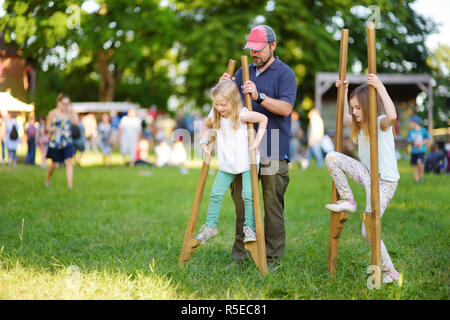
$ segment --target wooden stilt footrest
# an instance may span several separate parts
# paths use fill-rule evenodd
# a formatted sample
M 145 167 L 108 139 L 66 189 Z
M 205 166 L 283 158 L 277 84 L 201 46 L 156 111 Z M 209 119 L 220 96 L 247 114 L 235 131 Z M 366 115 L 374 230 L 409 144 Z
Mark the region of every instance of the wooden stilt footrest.
M 348 219 L 348 212 L 336 212 L 330 211 L 330 216 L 329 239 L 328 263 L 327 267 L 328 271 L 334 275 L 336 273 L 337 267 L 338 240 L 342 233 L 345 223 Z

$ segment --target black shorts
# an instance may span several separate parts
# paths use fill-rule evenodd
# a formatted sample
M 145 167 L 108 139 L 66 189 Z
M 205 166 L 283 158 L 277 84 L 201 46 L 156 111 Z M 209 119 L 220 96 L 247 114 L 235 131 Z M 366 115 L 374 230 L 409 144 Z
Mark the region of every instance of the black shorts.
M 72 144 L 68 144 L 65 148 L 57 149 L 59 148 L 53 148 L 49 147 L 48 149 L 46 158 L 48 158 L 52 160 L 52 162 L 55 162 L 64 163 L 65 159 L 72 158 L 73 158 L 75 152 L 75 148 Z
M 410 163 L 411 165 L 415 165 L 421 163 L 423 164 L 424 163 L 425 153 L 412 153 L 411 156 Z

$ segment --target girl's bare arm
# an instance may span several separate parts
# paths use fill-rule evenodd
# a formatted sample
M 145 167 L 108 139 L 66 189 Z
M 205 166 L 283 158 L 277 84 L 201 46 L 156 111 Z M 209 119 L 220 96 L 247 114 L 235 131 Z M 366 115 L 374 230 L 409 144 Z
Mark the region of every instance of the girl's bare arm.
M 380 126 L 383 131 L 387 131 L 396 121 L 397 117 L 397 113 L 394 104 L 381 80 L 374 74 L 368 74 L 368 84 L 375 88 L 382 101 L 386 115 L 386 117 L 383 117 L 380 122 Z
M 241 118 L 242 121 L 247 122 L 254 123 L 258 123 L 258 130 L 255 138 L 255 142 L 253 146 L 250 147 L 250 149 L 257 148 L 259 148 L 259 146 L 265 133 L 265 131 L 267 127 L 268 117 L 263 114 L 262 114 L 258 112 L 251 111 L 244 113 L 244 114 Z

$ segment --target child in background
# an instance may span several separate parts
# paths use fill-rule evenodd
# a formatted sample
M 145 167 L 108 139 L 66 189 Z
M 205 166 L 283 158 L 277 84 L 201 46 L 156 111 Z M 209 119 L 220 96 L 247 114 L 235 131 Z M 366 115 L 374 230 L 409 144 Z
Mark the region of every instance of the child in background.
M 431 145 L 430 152 L 427 156 L 425 160 L 425 172 L 427 173 L 432 172 L 436 174 L 440 174 L 445 171 L 445 167 L 446 163 L 444 154 L 439 150 L 439 146 L 435 143 Z
M 97 129 L 98 135 L 98 144 L 100 148 L 102 155 L 103 159 L 103 163 L 105 167 L 110 167 L 111 163 L 112 145 L 113 131 L 112 127 L 110 123 L 109 115 L 105 112 L 102 116 L 102 121 L 98 125 Z
M 6 146 L 8 150 L 8 163 L 16 167 L 17 161 L 17 150 L 19 146 L 21 138 L 20 132 L 24 130 L 20 130 L 20 126 L 16 118 L 16 114 L 12 114 L 10 119 L 6 123 Z
M 253 207 L 253 200 L 249 154 L 247 122 L 258 123 L 258 129 L 254 143 L 249 150 L 258 150 L 267 126 L 267 117 L 260 113 L 250 111 L 243 106 L 242 98 L 236 85 L 233 81 L 223 81 L 215 86 L 211 92 L 213 107 L 206 119 L 203 121 L 202 132 L 200 143 L 205 154 L 210 152 L 207 147 L 208 141 L 208 129 L 212 127 L 217 130 L 216 150 L 219 169 L 211 191 L 209 205 L 207 213 L 206 222 L 201 228 L 199 233 L 195 238 L 203 243 L 218 233 L 217 224 L 223 197 L 236 175 L 241 174 L 243 183 L 242 193 L 245 209 L 245 221 L 243 229 L 245 235 L 244 242 L 256 241 L 255 225 Z
M 424 183 L 424 162 L 425 154 L 427 150 L 427 145 L 430 141 L 430 137 L 427 130 L 420 126 L 421 118 L 415 115 L 409 118 L 411 130 L 409 132 L 407 140 L 411 145 L 411 157 L 410 162 L 413 167 L 414 177 L 416 183 Z
M 31 164 L 33 167 L 35 164 L 36 148 L 36 144 L 39 138 L 39 124 L 35 122 L 35 120 L 34 116 L 30 116 L 29 120 L 25 125 L 25 132 L 27 136 L 27 154 L 26 158 L 25 163 Z
M 382 217 L 398 186 L 399 174 L 397 167 L 393 129 L 397 116 L 395 107 L 385 87 L 375 74 L 368 74 L 368 85 L 359 86 L 351 93 L 349 101 L 352 108 L 352 115 L 349 114 L 348 101 L 344 105 L 344 124 L 351 128 L 353 141 L 358 143 L 358 153 L 360 162 L 343 154 L 333 151 L 328 153 L 325 159 L 326 164 L 339 193 L 341 200 L 336 203 L 325 205 L 327 209 L 336 212 L 356 212 L 356 203 L 346 177 L 347 176 L 359 184 L 365 187 L 366 195 L 366 212 L 371 212 L 371 194 L 370 161 L 369 116 L 369 85 L 374 87 L 384 106 L 385 115 L 381 115 L 381 109 L 379 103 L 377 120 L 378 136 L 378 154 L 380 179 L 379 183 L 380 205 L 380 213 Z M 398 280 L 399 275 L 392 262 L 383 241 L 381 241 L 381 261 L 383 276 L 383 283 L 391 283 Z M 348 81 L 343 82 L 338 78 L 335 86 L 345 85 L 347 95 Z M 370 242 L 363 222 L 362 229 L 362 234 L 368 243 Z

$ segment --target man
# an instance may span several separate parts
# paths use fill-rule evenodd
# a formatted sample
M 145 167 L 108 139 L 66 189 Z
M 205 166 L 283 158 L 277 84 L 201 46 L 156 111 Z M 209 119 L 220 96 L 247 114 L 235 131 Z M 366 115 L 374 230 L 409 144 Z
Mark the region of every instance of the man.
M 249 50 L 253 62 L 249 67 L 249 74 L 250 80 L 243 83 L 241 68 L 232 79 L 228 73 L 223 74 L 219 81 L 234 80 L 241 90 L 241 95 L 251 94 L 253 111 L 260 112 L 268 117 L 266 140 L 262 143 L 260 151 L 261 155 L 260 175 L 263 192 L 266 252 L 269 271 L 277 268 L 278 260 L 282 257 L 285 247 L 284 202 L 284 195 L 289 182 L 288 166 L 289 158 L 289 145 L 291 121 L 291 115 L 295 102 L 297 85 L 294 71 L 273 54 L 277 44 L 275 33 L 269 26 L 259 25 L 251 30 L 244 48 Z M 244 261 L 247 257 L 243 241 L 244 204 L 241 197 L 242 185 L 242 178 L 239 174 L 235 179 L 231 187 L 231 192 L 236 208 L 236 235 L 232 255 L 237 263 Z

